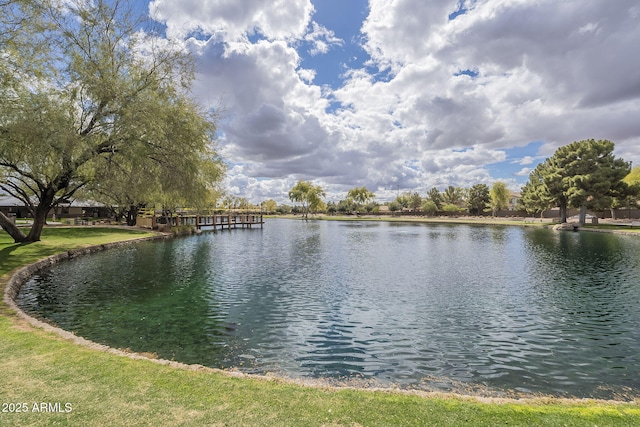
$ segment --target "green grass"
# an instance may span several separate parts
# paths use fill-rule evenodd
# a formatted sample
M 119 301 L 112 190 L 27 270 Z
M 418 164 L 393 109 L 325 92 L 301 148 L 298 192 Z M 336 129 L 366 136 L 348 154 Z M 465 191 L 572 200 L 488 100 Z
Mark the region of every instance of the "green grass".
M 16 244 L 6 232 L 0 231 L 0 277 L 16 268 L 36 261 L 42 258 L 67 250 L 108 243 L 122 240 L 126 240 L 153 235 L 152 233 L 139 230 L 129 230 L 117 228 L 67 227 L 44 228 L 41 241 L 29 244 Z
M 0 404 L 25 403 L 29 411 L 25 413 L 0 412 L 0 426 L 48 426 L 61 425 L 84 426 L 204 426 L 255 426 L 428 426 L 471 425 L 475 426 L 520 425 L 583 426 L 640 425 L 640 407 L 638 403 L 615 403 L 542 399 L 524 402 L 512 401 L 482 403 L 478 399 L 441 395 L 429 396 L 387 392 L 303 386 L 281 380 L 237 377 L 207 369 L 186 369 L 167 366 L 145 360 L 135 360 L 80 346 L 51 333 L 30 326 L 3 307 L 0 311 Z M 11 269 L 62 250 L 140 236 L 121 229 L 47 229 L 42 242 L 26 245 L 14 245 L 5 234 L 0 233 L 0 275 L 6 280 Z M 68 413 L 48 413 L 32 412 L 34 403 L 38 407 L 41 402 L 56 404 L 63 410 L 68 402 L 72 410 Z

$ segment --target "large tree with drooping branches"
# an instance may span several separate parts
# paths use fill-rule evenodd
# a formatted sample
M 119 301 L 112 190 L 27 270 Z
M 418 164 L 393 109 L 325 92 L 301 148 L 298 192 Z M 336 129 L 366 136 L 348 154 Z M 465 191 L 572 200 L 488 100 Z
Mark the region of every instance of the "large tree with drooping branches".
M 0 190 L 21 200 L 30 209 L 34 224 L 26 236 L 0 212 L 0 225 L 18 242 L 38 241 L 47 216 L 53 207 L 72 201 L 81 189 L 91 189 L 93 195 L 134 190 L 142 200 L 153 194 L 178 194 L 187 200 L 199 200 L 221 179 L 223 169 L 212 144 L 215 127 L 214 117 L 195 102 L 188 92 L 194 76 L 194 58 L 181 46 L 171 43 L 158 35 L 144 17 L 136 14 L 133 5 L 124 0 L 68 1 L 23 1 L 0 2 L 4 19 L 0 21 L 0 36 L 6 47 L 3 52 L 7 59 L 0 72 Z M 127 188 L 126 173 L 131 175 L 131 185 Z M 23 55 L 28 50 L 34 55 Z

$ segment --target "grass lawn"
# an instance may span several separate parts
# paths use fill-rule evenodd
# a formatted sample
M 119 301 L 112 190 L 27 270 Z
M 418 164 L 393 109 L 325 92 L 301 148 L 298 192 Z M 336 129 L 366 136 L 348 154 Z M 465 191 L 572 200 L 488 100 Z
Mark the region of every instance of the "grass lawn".
M 254 425 L 277 426 L 297 425 L 302 426 L 430 426 L 466 425 L 475 426 L 515 425 L 587 426 L 640 425 L 640 404 L 626 403 L 540 399 L 526 401 L 500 401 L 482 402 L 478 399 L 443 395 L 417 395 L 389 392 L 302 386 L 280 380 L 237 377 L 207 369 L 183 369 L 163 365 L 146 360 L 136 360 L 83 347 L 27 324 L 2 304 L 0 314 L 0 426 L 47 426 L 60 425 L 83 426 L 250 426 Z M 10 270 L 54 253 L 91 244 L 141 237 L 145 233 L 103 228 L 53 228 L 45 230 L 42 242 L 26 245 L 15 245 L 5 233 L 0 232 L 0 288 L 2 292 Z

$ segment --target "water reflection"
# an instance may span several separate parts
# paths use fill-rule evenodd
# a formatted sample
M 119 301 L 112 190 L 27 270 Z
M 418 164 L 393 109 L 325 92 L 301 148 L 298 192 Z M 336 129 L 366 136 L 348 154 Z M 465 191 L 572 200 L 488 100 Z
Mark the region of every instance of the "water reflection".
M 214 233 L 98 254 L 68 262 L 32 279 L 20 295 L 20 305 L 90 339 L 133 350 L 155 352 L 161 357 L 219 367 L 235 367 L 248 372 L 278 372 L 286 375 L 357 379 L 379 384 L 442 390 L 485 387 L 498 391 L 604 397 L 638 388 L 640 375 L 640 272 L 638 239 L 590 233 L 554 233 L 548 230 L 495 227 L 356 222 L 306 222 L 274 220 L 260 230 Z

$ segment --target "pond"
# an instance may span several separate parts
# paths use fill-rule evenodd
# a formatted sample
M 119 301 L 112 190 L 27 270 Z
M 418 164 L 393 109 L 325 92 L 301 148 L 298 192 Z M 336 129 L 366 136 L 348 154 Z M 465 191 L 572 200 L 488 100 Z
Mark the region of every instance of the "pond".
M 547 394 L 563 396 L 610 398 L 637 395 L 640 380 L 640 238 L 587 232 L 573 233 L 534 228 L 374 222 L 297 221 L 270 218 L 262 229 L 225 231 L 136 245 L 79 258 L 53 266 L 28 280 L 17 299 L 22 309 L 88 339 L 115 347 L 156 354 L 161 358 L 259 374 L 269 373 L 303 379 L 315 378 L 351 384 L 494 394 Z

